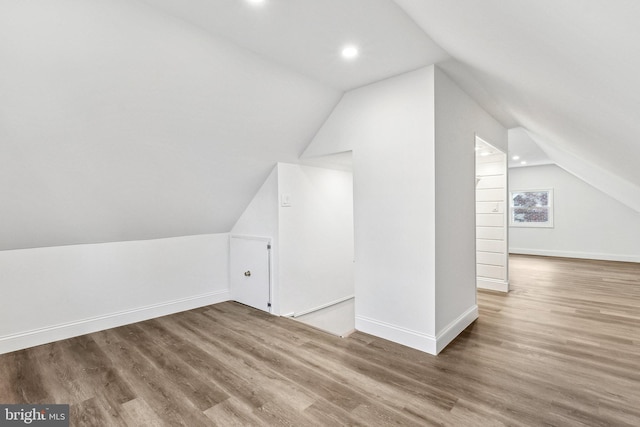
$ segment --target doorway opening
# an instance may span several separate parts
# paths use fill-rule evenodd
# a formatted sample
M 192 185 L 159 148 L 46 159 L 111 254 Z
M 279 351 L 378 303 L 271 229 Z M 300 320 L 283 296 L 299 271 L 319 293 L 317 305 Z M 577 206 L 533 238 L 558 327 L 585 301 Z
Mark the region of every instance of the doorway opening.
M 480 138 L 476 136 L 475 147 L 476 159 L 475 163 L 476 167 L 476 275 L 477 288 L 505 292 L 509 292 L 508 269 L 508 180 L 508 166 L 506 153 Z
M 318 262 L 312 263 L 312 268 L 298 284 L 306 288 L 304 304 L 298 304 L 291 318 L 337 336 L 346 337 L 355 330 L 355 294 L 353 273 L 354 261 L 353 187 L 352 152 L 348 151 L 319 157 L 302 159 L 301 164 L 324 170 L 306 174 L 307 178 L 314 183 L 308 188 L 306 198 L 321 201 L 318 210 L 323 216 L 307 216 L 302 224 L 306 228 L 317 228 L 320 234 L 314 240 L 305 243 L 316 247 Z M 319 281 L 312 279 L 314 275 L 328 279 Z

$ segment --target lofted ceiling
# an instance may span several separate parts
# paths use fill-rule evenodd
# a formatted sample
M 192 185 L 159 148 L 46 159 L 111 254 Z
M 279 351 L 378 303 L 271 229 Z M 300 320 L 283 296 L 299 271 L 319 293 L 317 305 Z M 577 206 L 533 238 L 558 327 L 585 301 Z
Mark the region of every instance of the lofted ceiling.
M 482 0 L 266 0 L 257 6 L 244 0 L 3 0 L 0 4 L 0 182 L 0 250 L 44 246 L 154 238 L 229 231 L 277 161 L 296 162 L 344 91 L 435 63 L 507 127 L 523 129 L 513 135 L 538 143 L 554 162 L 574 165 L 599 165 L 594 181 L 620 183 L 622 200 L 640 189 L 640 145 L 636 141 L 640 123 L 635 116 L 640 109 L 640 25 L 640 2 L 633 0 Z M 358 45 L 360 56 L 347 62 L 339 54 L 345 44 Z M 330 160 L 339 167 L 348 167 L 348 153 Z M 579 167 L 582 178 L 589 179 L 589 168 Z
M 575 167 L 576 163 L 591 165 L 610 171 L 634 190 L 621 198 L 632 199 L 640 192 L 640 170 L 637 166 L 640 150 L 637 136 L 640 132 L 640 122 L 636 117 L 640 109 L 640 25 L 640 2 L 633 0 L 482 0 L 395 0 L 452 58 L 440 66 L 492 114 L 510 128 L 522 126 L 539 145 L 550 145 L 569 155 L 551 159 L 571 171 L 581 169 L 580 177 L 608 193 L 616 191 L 609 186 L 603 186 L 598 173 Z M 637 201 L 625 200 L 628 205 L 638 205 Z
M 340 98 L 341 92 L 273 62 L 141 2 L 125 0 L 86 1 L 60 0 L 55 2 L 43 1 L 4 1 L 0 3 L 0 132 L 0 196 L 3 202 L 0 218 L 0 249 L 145 239 L 229 231 L 277 162 L 294 162 Z
M 389 0 L 265 0 L 258 4 L 244 0 L 142 0 L 197 26 L 209 33 L 223 38 L 286 67 L 340 90 L 348 90 L 444 60 L 449 56 L 400 8 Z M 357 61 L 345 61 L 339 56 L 344 45 L 357 45 L 360 52 Z
M 552 164 L 553 162 L 548 155 L 534 140 L 524 128 L 520 127 L 516 127 L 508 130 L 508 168 L 535 166 Z

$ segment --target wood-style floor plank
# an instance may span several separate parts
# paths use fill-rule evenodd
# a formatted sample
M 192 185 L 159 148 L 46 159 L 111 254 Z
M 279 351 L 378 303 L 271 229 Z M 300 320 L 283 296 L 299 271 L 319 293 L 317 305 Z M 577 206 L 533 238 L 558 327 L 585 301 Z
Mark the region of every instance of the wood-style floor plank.
M 508 295 L 486 291 L 477 293 L 481 316 L 437 357 L 358 332 L 343 340 L 298 322 L 269 315 L 236 303 L 224 303 L 24 350 L 0 356 L 0 403 L 70 403 L 72 426 L 177 426 L 350 425 L 373 426 L 384 425 L 517 426 L 546 425 L 569 426 L 639 426 L 640 418 L 640 264 L 521 256 L 510 256 L 511 291 Z

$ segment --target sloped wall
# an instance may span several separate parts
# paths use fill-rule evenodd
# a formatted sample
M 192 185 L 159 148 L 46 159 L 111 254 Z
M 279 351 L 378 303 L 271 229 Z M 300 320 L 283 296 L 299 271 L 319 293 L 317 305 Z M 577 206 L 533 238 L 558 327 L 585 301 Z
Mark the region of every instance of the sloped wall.
M 0 250 L 85 243 L 109 242 L 228 232 L 270 172 L 276 161 L 295 161 L 340 97 L 340 93 L 276 64 L 139 1 L 9 0 L 0 2 L 0 122 L 0 197 L 3 201 L 0 225 Z
M 278 185 L 278 166 L 276 165 L 237 221 L 231 231 L 230 235 L 238 235 L 270 238 L 272 243 L 271 258 L 271 300 L 272 306 L 270 311 L 274 314 L 280 314 L 281 300 L 279 285 L 279 273 L 280 269 L 279 262 L 279 236 Z
M 590 162 L 567 150 L 562 148 L 531 132 L 527 132 L 530 136 L 553 162 L 574 176 L 613 198 L 637 212 L 640 213 L 640 188 L 637 184 L 618 175 L 618 171 L 606 169 L 597 162 Z

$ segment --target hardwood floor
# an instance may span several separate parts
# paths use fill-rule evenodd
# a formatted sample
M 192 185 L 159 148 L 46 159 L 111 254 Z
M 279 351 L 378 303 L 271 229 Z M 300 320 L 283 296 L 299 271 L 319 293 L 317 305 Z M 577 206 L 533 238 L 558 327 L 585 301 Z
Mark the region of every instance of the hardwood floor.
M 70 403 L 72 425 L 108 426 L 179 425 L 296 425 L 423 425 L 480 426 L 489 425 L 640 426 L 640 264 L 511 256 L 511 294 L 479 292 L 480 318 L 438 356 L 435 357 L 358 332 L 343 340 L 294 321 L 276 317 L 230 302 L 62 341 L 0 356 L 0 403 Z

